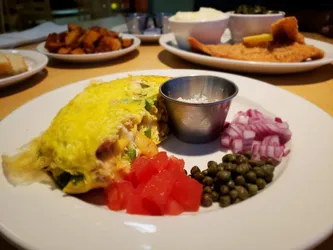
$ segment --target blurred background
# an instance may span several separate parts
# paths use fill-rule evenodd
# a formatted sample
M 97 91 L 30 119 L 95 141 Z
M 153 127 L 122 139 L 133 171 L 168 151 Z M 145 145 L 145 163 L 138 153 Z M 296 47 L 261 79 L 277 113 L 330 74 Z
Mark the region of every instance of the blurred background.
M 300 30 L 325 34 L 327 33 L 327 27 L 332 27 L 333 23 L 333 0 L 327 1 L 304 1 L 300 4 L 291 3 L 291 1 L 279 0 L 281 1 L 267 1 L 235 0 L 231 1 L 209 0 L 0 0 L 0 33 L 18 31 L 33 27 L 46 21 L 51 21 L 57 24 L 63 24 L 74 23 L 86 26 L 97 24 L 109 28 L 121 24 L 125 22 L 124 16 L 128 13 L 135 12 L 164 13 L 174 13 L 178 11 L 191 11 L 199 9 L 201 7 L 212 7 L 224 11 L 232 10 L 241 4 L 256 5 L 262 5 L 270 9 L 283 10 L 289 15 L 295 15 L 299 20 Z M 333 33 L 331 28 L 330 32 Z

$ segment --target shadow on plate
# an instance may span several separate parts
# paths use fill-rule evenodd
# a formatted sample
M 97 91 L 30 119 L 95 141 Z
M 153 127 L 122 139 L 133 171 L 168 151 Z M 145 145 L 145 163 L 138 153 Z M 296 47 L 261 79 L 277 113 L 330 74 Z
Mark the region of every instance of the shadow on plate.
M 126 63 L 126 62 L 136 58 L 139 54 L 139 52 L 137 49 L 135 50 L 117 58 L 112 59 L 98 62 L 91 62 L 93 63 L 85 62 L 87 63 L 81 62 L 67 62 L 59 60 L 54 59 L 50 59 L 48 65 L 48 67 L 52 68 L 65 69 L 80 69 L 93 68 L 104 67 L 119 64 Z
M 19 82 L 12 85 L 9 85 L 1 88 L 0 94 L 0 98 L 6 97 L 28 89 L 38 84 L 46 78 L 48 74 L 48 70 L 44 69 L 32 76 Z
M 193 156 L 197 156 L 209 154 L 216 152 L 223 152 L 220 144 L 220 140 L 218 139 L 212 142 L 204 144 L 191 144 L 183 142 L 177 139 L 174 135 L 170 135 L 166 141 L 162 142 L 160 146 L 162 150 L 166 150 L 170 153 L 172 153 L 180 155 Z
M 265 75 L 249 74 L 245 74 L 245 76 L 251 77 L 256 79 L 259 80 L 271 83 L 271 84 L 285 86 L 297 85 L 314 84 L 322 82 L 333 79 L 333 64 L 327 64 L 316 69 L 309 71 L 301 73 L 288 74 L 284 75 Z
M 83 201 L 93 205 L 101 206 L 105 206 L 106 204 L 104 197 L 104 194 L 103 189 L 96 189 L 92 190 L 87 193 L 77 195 L 73 196 Z

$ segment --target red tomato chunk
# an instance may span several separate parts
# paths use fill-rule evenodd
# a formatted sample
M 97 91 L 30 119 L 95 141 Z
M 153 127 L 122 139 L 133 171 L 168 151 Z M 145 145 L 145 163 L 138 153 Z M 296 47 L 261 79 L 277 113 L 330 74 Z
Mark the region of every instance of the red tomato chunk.
M 199 209 L 202 190 L 202 185 L 195 180 L 187 176 L 184 172 L 184 160 L 172 156 L 168 157 L 166 152 L 161 152 L 150 158 L 143 156 L 139 157 L 133 162 L 131 172 L 125 177 L 123 181 L 109 185 L 105 190 L 105 196 L 109 209 L 117 211 L 126 209 L 126 213 L 141 215 L 178 215 L 186 211 L 196 211 Z

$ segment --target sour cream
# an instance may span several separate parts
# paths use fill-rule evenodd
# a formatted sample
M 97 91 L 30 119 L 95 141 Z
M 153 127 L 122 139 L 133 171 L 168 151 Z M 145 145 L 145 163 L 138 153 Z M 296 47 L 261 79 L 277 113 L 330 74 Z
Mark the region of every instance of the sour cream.
M 178 21 L 199 21 L 216 20 L 225 17 L 225 15 L 224 13 L 213 8 L 206 8 L 202 7 L 198 10 L 200 11 L 192 12 L 177 12 L 173 17 L 172 15 L 171 20 Z

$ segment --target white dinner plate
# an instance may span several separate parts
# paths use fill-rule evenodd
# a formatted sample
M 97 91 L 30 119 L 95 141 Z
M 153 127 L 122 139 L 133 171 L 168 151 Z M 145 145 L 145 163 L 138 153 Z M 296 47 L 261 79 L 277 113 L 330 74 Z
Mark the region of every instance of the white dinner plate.
M 22 55 L 23 56 L 28 67 L 28 71 L 15 75 L 2 78 L 0 78 L 0 87 L 3 87 L 8 85 L 17 83 L 35 74 L 40 71 L 47 66 L 48 58 L 44 55 L 38 52 L 30 50 L 11 50 L 7 49 L 9 50 L 0 50 L 0 52 L 5 53 L 18 53 Z
M 224 70 L 228 70 L 238 72 L 250 73 L 271 74 L 281 74 L 301 72 L 309 71 L 329 63 L 333 62 L 333 45 L 327 43 L 312 39 L 306 38 L 305 42 L 310 45 L 313 45 L 321 49 L 325 52 L 324 58 L 317 60 L 295 63 L 279 63 L 263 62 L 245 61 L 214 57 L 200 54 L 178 48 L 177 43 L 172 33 L 161 36 L 159 42 L 161 46 L 171 53 L 184 59 L 190 62 L 202 65 Z M 222 36 L 222 41 L 225 36 Z
M 140 40 L 137 38 L 131 35 L 125 34 L 120 34 L 121 37 L 134 39 L 133 43 L 130 47 L 123 49 L 118 50 L 109 52 L 97 53 L 79 55 L 79 54 L 74 55 L 70 54 L 64 54 L 50 53 L 45 47 L 45 42 L 40 43 L 37 47 L 37 50 L 42 53 L 48 56 L 48 57 L 60 60 L 72 62 L 90 62 L 103 61 L 113 59 L 124 55 L 136 49 L 140 44 Z
M 14 243 L 26 249 L 40 249 L 57 250 L 61 249 L 100 250 L 113 249 L 196 250 L 209 249 L 213 250 L 224 249 L 232 250 L 249 249 L 262 250 L 307 249 L 316 245 L 330 234 L 333 228 L 333 163 L 333 118 L 306 100 L 277 87 L 252 79 L 230 74 L 208 71 L 186 70 L 147 70 L 100 76 L 97 80 L 108 81 L 129 75 L 150 75 L 179 76 L 200 74 L 220 76 L 235 82 L 239 88 L 239 93 L 232 103 L 227 120 L 231 119 L 237 111 L 255 107 L 265 113 L 278 116 L 289 123 L 292 132 L 291 153 L 276 169 L 273 182 L 259 194 L 238 204 L 222 209 L 217 206 L 207 209 L 203 208 L 197 213 L 174 216 L 155 217 L 130 215 L 120 212 L 114 212 L 99 203 L 92 204 L 72 196 L 66 196 L 59 190 L 53 190 L 48 186 L 41 184 L 14 187 L 8 183 L 3 174 L 0 172 L 0 231 Z M 66 86 L 47 93 L 20 107 L 0 122 L 0 153 L 13 153 L 22 145 L 28 142 L 46 129 L 57 112 L 90 83 L 91 79 Z M 184 159 L 188 171 L 194 164 L 203 167 L 210 160 L 219 160 L 225 154 L 218 141 L 201 145 L 183 144 L 171 136 L 159 148 Z

